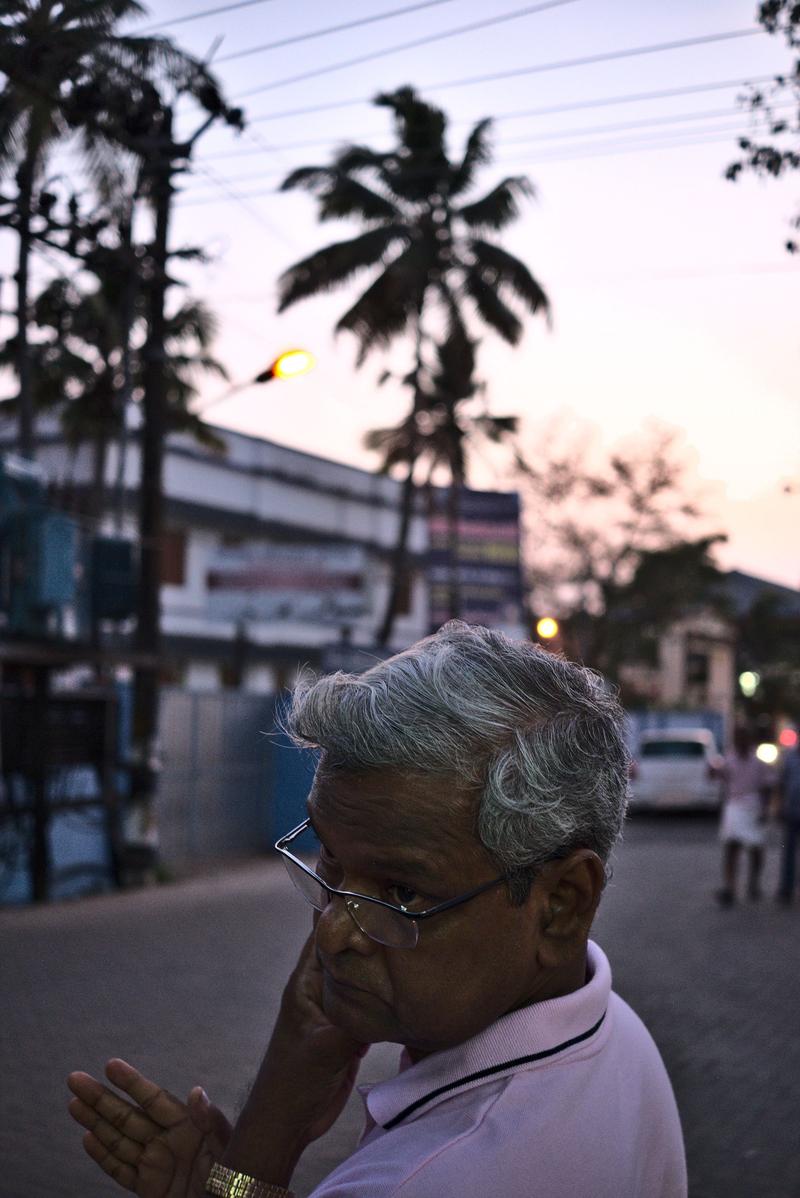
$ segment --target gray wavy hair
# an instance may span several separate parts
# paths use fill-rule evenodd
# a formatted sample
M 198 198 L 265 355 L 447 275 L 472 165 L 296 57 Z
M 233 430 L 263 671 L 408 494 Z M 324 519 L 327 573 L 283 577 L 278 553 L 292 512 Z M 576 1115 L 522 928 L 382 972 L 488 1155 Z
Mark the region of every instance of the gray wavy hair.
M 295 744 L 322 750 L 321 767 L 334 770 L 440 774 L 478 793 L 476 835 L 508 878 L 512 901 L 522 903 L 542 863 L 581 847 L 593 849 L 606 866 L 622 828 L 627 798 L 629 758 L 623 735 L 623 712 L 615 696 L 599 675 L 527 642 L 513 641 L 500 632 L 454 620 L 413 646 L 360 674 L 301 675 L 285 725 Z

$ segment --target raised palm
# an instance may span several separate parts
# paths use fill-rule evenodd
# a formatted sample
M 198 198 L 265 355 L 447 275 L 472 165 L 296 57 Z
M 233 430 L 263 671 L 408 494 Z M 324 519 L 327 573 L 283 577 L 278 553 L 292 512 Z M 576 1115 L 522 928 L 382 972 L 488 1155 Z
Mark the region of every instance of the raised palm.
M 142 1198 L 202 1198 L 212 1165 L 220 1159 L 231 1133 L 230 1124 L 218 1108 L 210 1104 L 201 1088 L 194 1087 L 186 1104 L 148 1079 L 124 1061 L 113 1059 L 106 1064 L 106 1078 L 133 1100 L 129 1102 L 85 1072 L 69 1074 L 68 1085 L 74 1096 L 69 1103 L 70 1114 L 87 1130 L 83 1143 L 86 1151 L 99 1166 L 120 1185 Z

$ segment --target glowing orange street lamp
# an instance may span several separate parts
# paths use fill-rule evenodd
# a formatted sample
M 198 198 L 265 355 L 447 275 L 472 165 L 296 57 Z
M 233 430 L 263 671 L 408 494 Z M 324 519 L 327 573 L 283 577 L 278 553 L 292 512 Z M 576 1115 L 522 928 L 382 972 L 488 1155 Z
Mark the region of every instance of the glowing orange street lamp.
M 310 371 L 315 366 L 315 358 L 310 352 L 304 349 L 291 349 L 279 355 L 267 369 L 255 377 L 254 383 L 265 383 L 275 378 L 285 379 L 297 377 Z
M 263 371 L 253 378 L 245 382 L 233 385 L 222 394 L 196 410 L 198 415 L 203 415 L 210 409 L 236 393 L 252 385 L 268 383 L 274 379 L 290 379 L 307 373 L 316 365 L 316 359 L 312 353 L 304 349 L 292 349 L 283 352 Z
M 550 640 L 556 637 L 559 632 L 559 624 L 553 617 L 541 617 L 536 624 L 536 633 L 541 639 Z

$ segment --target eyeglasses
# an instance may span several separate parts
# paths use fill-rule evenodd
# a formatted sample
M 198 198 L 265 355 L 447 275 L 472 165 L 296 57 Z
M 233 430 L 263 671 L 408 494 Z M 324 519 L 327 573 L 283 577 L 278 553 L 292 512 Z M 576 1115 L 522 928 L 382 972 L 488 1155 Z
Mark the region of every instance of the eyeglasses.
M 393 948 L 415 948 L 419 937 L 418 922 L 462 904 L 506 880 L 505 875 L 487 882 L 459 896 L 422 911 L 414 912 L 373 897 L 332 887 L 288 850 L 288 845 L 311 827 L 310 820 L 306 820 L 276 842 L 275 847 L 282 856 L 289 876 L 299 893 L 319 912 L 323 912 L 334 896 L 343 897 L 348 912 L 360 931 L 376 942 Z

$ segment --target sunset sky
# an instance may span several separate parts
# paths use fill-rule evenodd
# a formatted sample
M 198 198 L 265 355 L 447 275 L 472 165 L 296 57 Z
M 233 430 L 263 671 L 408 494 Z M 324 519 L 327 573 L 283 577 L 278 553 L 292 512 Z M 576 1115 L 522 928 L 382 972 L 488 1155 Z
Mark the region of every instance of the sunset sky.
M 481 194 L 506 174 L 528 173 L 538 192 L 502 242 L 526 262 L 553 300 L 553 328 L 529 317 L 524 342 L 514 350 L 486 333 L 479 356 L 494 411 L 524 413 L 524 440 L 532 453 L 549 423 L 592 428 L 604 443 L 635 435 L 654 422 L 679 428 L 690 469 L 706 486 L 712 522 L 731 536 L 720 563 L 800 586 L 797 526 L 800 519 L 800 262 L 782 249 L 800 199 L 800 176 L 775 182 L 746 177 L 734 185 L 721 177 L 750 118 L 735 102 L 745 83 L 788 69 L 791 59 L 781 40 L 755 31 L 755 0 L 569 0 L 536 6 L 513 0 L 448 0 L 416 6 L 417 11 L 267 50 L 267 44 L 408 7 L 414 0 L 262 1 L 197 19 L 178 19 L 225 5 L 225 0 L 152 0 L 143 29 L 159 24 L 185 48 L 211 58 L 230 99 L 244 105 L 250 127 L 240 136 L 215 128 L 198 145 L 196 173 L 185 179 L 173 226 L 173 243 L 203 243 L 215 256 L 210 264 L 185 271 L 193 292 L 209 300 L 222 321 L 216 351 L 237 383 L 253 377 L 283 348 L 302 343 L 319 357 L 316 371 L 299 381 L 245 390 L 214 408 L 214 422 L 365 467 L 376 465 L 360 444 L 364 429 L 398 419 L 408 402 L 402 389 L 374 385 L 386 362 L 377 354 L 356 372 L 353 340 L 330 330 L 356 294 L 356 285 L 275 315 L 275 280 L 286 266 L 324 244 L 354 234 L 355 226 L 316 223 L 314 198 L 303 192 L 275 193 L 282 176 L 296 165 L 327 162 L 336 144 L 351 140 L 389 148 L 390 118 L 369 102 L 376 92 L 409 83 L 448 112 L 452 151 L 461 147 L 473 121 L 495 116 L 496 159 L 478 182 Z M 515 485 L 497 457 L 473 459 L 473 485 L 505 488 Z M 403 49 L 408 43 L 490 19 L 494 24 Z M 620 52 L 703 38 L 718 40 L 620 56 Z M 402 369 L 411 346 L 402 344 L 388 362 Z M 202 393 L 207 403 L 225 388 L 210 381 Z M 181 132 L 190 133 L 198 119 L 187 107 Z M 563 65 L 565 61 L 608 55 L 608 61 Z M 371 61 L 339 64 L 383 52 Z

